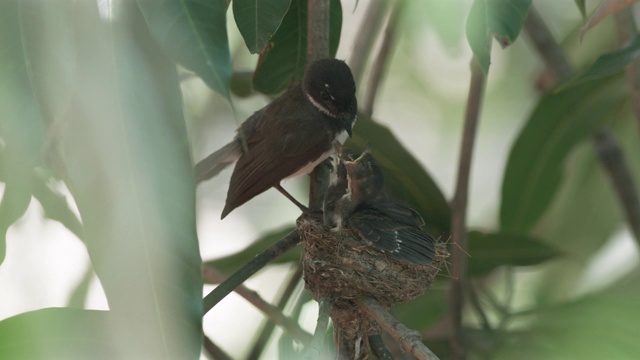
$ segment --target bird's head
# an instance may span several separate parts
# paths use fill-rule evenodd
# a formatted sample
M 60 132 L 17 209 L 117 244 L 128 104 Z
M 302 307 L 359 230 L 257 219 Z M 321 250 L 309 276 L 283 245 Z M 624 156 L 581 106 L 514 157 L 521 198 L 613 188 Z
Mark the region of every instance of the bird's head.
M 384 188 L 384 177 L 381 169 L 375 160 L 370 149 L 368 147 L 356 160 L 345 162 L 348 177 L 352 195 L 357 202 L 364 202 L 372 200 L 383 194 Z
M 305 73 L 302 88 L 310 102 L 321 112 L 337 121 L 339 126 L 347 132 L 350 136 L 357 112 L 357 100 L 355 95 L 356 89 L 355 82 L 351 71 L 347 64 L 343 61 L 334 59 L 322 59 L 312 63 L 307 69 Z

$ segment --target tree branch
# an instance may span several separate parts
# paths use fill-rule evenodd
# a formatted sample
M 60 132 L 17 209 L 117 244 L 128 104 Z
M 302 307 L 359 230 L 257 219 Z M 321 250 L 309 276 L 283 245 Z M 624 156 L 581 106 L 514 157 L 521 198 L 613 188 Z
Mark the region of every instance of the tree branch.
M 357 37 L 352 48 L 351 56 L 349 60 L 349 64 L 352 70 L 356 84 L 360 85 L 363 71 L 368 58 L 376 38 L 386 11 L 386 7 L 389 1 L 378 0 L 368 1 L 367 11 Z
M 474 56 L 471 63 L 471 79 L 468 97 L 458 170 L 458 175 L 455 193 L 452 203 L 452 248 L 451 261 L 452 267 L 451 278 L 451 286 L 449 294 L 449 299 L 452 325 L 451 344 L 453 358 L 464 358 L 465 351 L 462 341 L 462 313 L 464 296 L 463 285 L 466 280 L 467 258 L 467 244 L 466 217 L 469 181 L 473 149 L 481 104 L 483 99 L 486 80 L 486 76 Z
M 388 20 L 378 54 L 373 63 L 367 88 L 363 109 L 368 118 L 372 117 L 374 103 L 378 92 L 383 73 L 387 66 L 391 55 L 391 50 L 395 41 L 399 20 L 407 0 L 398 0 L 393 8 Z M 369 5 L 373 6 L 374 4 Z
M 275 306 L 266 301 L 255 291 L 250 289 L 243 285 L 239 285 L 234 291 L 265 314 L 272 322 L 286 330 L 295 338 L 307 344 L 311 339 L 311 335 L 302 329 L 300 327 L 297 322 L 287 317 Z M 204 269 L 203 274 L 207 282 L 216 283 L 222 283 L 225 279 L 224 275 L 214 268 L 210 266 L 206 266 Z
M 593 137 L 594 148 L 599 158 L 601 163 L 607 172 L 624 210 L 627 221 L 638 244 L 640 245 L 640 197 L 637 191 L 637 186 L 634 180 L 631 170 L 628 165 L 623 152 L 614 135 L 607 129 L 603 127 L 596 132 Z
M 219 347 L 208 337 L 204 335 L 204 340 L 203 345 L 206 352 L 212 359 L 219 360 L 233 360 L 224 350 Z
M 251 276 L 275 259 L 287 252 L 299 244 L 300 240 L 297 230 L 293 230 L 289 234 L 269 248 L 264 251 L 243 266 L 208 294 L 203 300 L 203 314 L 205 314 L 210 310 L 221 300 Z
M 373 298 L 367 297 L 357 302 L 361 309 L 370 317 L 374 320 L 399 343 L 402 350 L 413 355 L 420 360 L 434 360 L 439 358 L 435 354 L 422 343 L 421 336 L 419 332 L 408 328 L 397 320 L 382 306 Z
M 329 323 L 329 317 L 331 301 L 327 299 L 321 299 L 319 302 L 319 313 L 317 322 L 312 341 L 311 342 L 307 350 L 305 355 L 305 359 L 309 360 L 320 359 Z
M 636 58 L 626 67 L 626 75 L 630 88 L 630 93 L 632 101 L 632 107 L 638 124 L 638 128 L 640 131 L 640 59 Z M 615 14 L 615 20 L 617 28 L 619 44 L 622 46 L 628 43 L 638 32 L 634 17 L 631 8 L 625 8 L 625 9 Z

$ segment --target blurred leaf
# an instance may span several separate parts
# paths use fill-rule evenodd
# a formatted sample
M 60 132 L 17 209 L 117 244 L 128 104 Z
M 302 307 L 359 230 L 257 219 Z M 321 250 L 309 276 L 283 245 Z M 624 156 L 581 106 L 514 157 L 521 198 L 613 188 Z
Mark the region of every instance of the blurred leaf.
M 85 271 L 83 276 L 79 282 L 75 286 L 67 302 L 67 306 L 71 308 L 84 308 L 87 298 L 91 284 L 95 276 L 95 273 L 92 267 L 89 265 Z
M 64 195 L 60 193 L 56 190 L 49 186 L 49 183 L 55 180 L 41 171 L 34 171 L 33 194 L 43 208 L 45 217 L 59 222 L 63 225 L 81 240 L 83 239 L 82 228 L 82 224 L 74 212 L 70 208 Z
M 0 321 L 0 358 L 5 359 L 113 359 L 121 357 L 116 350 L 116 346 L 109 328 L 109 319 L 114 315 L 106 311 L 86 310 L 63 308 L 48 308 L 20 314 Z
M 261 53 L 267 44 L 267 43 L 278 28 L 291 3 L 291 0 L 233 0 L 233 10 L 235 21 L 245 41 L 247 47 L 251 53 Z
M 293 82 L 298 82 L 302 79 L 306 63 L 307 43 L 307 0 L 292 0 L 291 4 L 278 29 L 261 55 L 254 75 L 253 84 L 255 89 L 265 94 L 274 94 L 282 91 Z M 342 8 L 339 0 L 331 0 L 330 7 L 330 36 L 329 41 L 330 57 L 335 56 L 340 38 L 342 23 Z
M 608 77 L 624 70 L 626 66 L 640 55 L 640 35 L 636 34 L 634 38 L 622 48 L 600 56 L 588 69 L 580 74 L 575 78 L 562 86 L 563 89 L 572 86 L 590 81 Z
M 448 314 L 448 304 L 447 300 L 448 294 L 448 281 L 442 280 L 436 280 L 430 289 L 423 295 L 406 303 L 398 304 L 393 307 L 393 314 L 401 323 L 412 329 L 427 329 Z
M 614 14 L 626 8 L 631 6 L 639 0 L 602 0 L 598 7 L 591 16 L 588 21 L 580 31 L 580 37 L 581 39 L 588 30 L 595 26 L 606 17 L 610 15 Z
M 370 143 L 375 158 L 382 167 L 385 177 L 385 183 L 387 188 L 400 199 L 406 202 L 419 211 L 423 217 L 427 226 L 436 231 L 433 235 L 437 236 L 448 236 L 450 221 L 450 211 L 449 206 L 444 196 L 429 174 L 423 167 L 386 126 L 380 124 L 359 113 L 354 136 L 348 145 L 349 149 L 353 144 L 358 151 L 362 151 Z
M 420 18 L 421 23 L 425 23 L 425 17 L 431 25 L 447 50 L 454 50 L 457 55 L 462 44 L 464 29 L 464 24 L 466 8 L 463 0 L 450 0 L 448 1 L 411 1 L 409 6 L 420 6 L 420 11 L 413 15 Z
M 586 0 L 574 0 L 578 9 L 580 12 L 583 19 L 586 19 Z
M 163 48 L 178 62 L 186 68 L 194 72 L 212 89 L 223 95 L 227 100 L 231 102 L 229 89 L 232 70 L 226 26 L 226 18 L 227 2 L 223 0 L 137 0 L 151 32 Z
M 528 330 L 506 334 L 503 346 L 492 353 L 491 359 L 635 359 L 640 352 L 640 344 L 637 340 L 640 336 L 640 327 L 636 326 L 640 314 L 638 307 L 639 297 L 630 297 L 612 296 L 605 294 L 598 295 L 572 302 L 560 304 L 543 310 L 536 311 L 536 317 Z
M 535 229 L 535 233 L 543 237 L 545 241 L 564 253 L 565 257 L 546 266 L 538 284 L 537 295 L 543 303 L 574 296 L 580 284 L 575 279 L 582 277 L 586 266 L 610 239 L 613 234 L 620 229 L 624 220 L 620 205 L 606 173 L 597 159 L 590 141 L 588 139 L 578 146 L 567 160 L 566 177 L 545 214 L 541 219 Z M 630 160 L 629 165 L 633 168 L 635 177 L 640 179 L 640 162 L 637 157 L 640 152 L 640 142 L 637 135 L 637 121 L 631 113 L 624 116 L 617 115 L 610 123 Z
M 500 217 L 502 232 L 526 234 L 545 211 L 561 182 L 565 160 L 575 145 L 591 133 L 593 129 L 618 110 L 627 98 L 627 84 L 618 76 L 617 78 L 594 82 L 568 89 L 559 93 L 546 95 L 541 98 L 528 121 L 516 140 L 509 155 L 502 186 L 502 198 Z
M 472 6 L 467 20 L 466 29 L 467 38 L 471 48 L 475 56 L 478 60 L 485 73 L 487 73 L 490 65 L 490 60 L 491 42 L 493 36 L 500 44 L 504 48 L 512 44 L 516 39 L 522 27 L 532 1 L 530 0 L 475 0 Z
M 236 253 L 219 259 L 211 260 L 206 262 L 204 266 L 211 266 L 225 274 L 230 274 L 262 252 L 290 233 L 296 227 L 288 226 L 281 229 L 269 233 L 254 241 L 251 245 Z M 302 248 L 298 247 L 271 262 L 271 264 L 277 264 L 296 261 L 300 261 Z
M 84 226 L 84 239 L 96 273 L 99 277 L 109 303 L 114 339 L 124 353 L 119 357 L 132 358 L 196 358 L 200 353 L 202 342 L 202 294 L 201 261 L 195 227 L 195 183 L 187 134 L 183 116 L 176 66 L 165 55 L 151 35 L 135 2 L 123 0 L 112 2 L 114 19 L 101 19 L 95 2 L 81 1 L 75 3 L 73 27 L 78 37 L 78 77 L 83 88 L 78 90 L 65 127 L 62 149 L 68 172 L 68 185 L 76 201 Z
M 498 267 L 506 265 L 521 266 L 527 266 L 536 265 L 562 254 L 559 251 L 552 247 L 536 239 L 523 236 L 500 233 L 483 233 L 476 231 L 469 232 L 469 249 L 468 270 L 469 274 L 476 276 L 485 274 Z

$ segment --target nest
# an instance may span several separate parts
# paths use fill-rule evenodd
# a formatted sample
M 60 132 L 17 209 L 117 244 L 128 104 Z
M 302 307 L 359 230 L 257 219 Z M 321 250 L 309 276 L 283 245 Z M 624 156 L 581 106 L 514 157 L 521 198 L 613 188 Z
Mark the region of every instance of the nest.
M 434 261 L 427 265 L 413 264 L 396 261 L 385 254 L 366 244 L 348 229 L 333 232 L 323 225 L 321 219 L 303 215 L 297 220 L 298 230 L 305 247 L 303 263 L 305 284 L 314 299 L 338 299 L 342 301 L 352 300 L 370 296 L 386 307 L 390 307 L 394 304 L 408 301 L 425 293 L 432 283 L 443 262 L 449 255 L 443 242 L 436 242 L 436 255 Z

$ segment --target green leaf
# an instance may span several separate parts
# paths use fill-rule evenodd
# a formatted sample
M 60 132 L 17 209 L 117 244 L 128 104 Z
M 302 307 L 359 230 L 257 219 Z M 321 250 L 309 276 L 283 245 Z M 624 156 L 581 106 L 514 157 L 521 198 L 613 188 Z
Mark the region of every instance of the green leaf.
M 586 70 L 580 74 L 574 79 L 562 86 L 564 88 L 607 77 L 623 71 L 628 64 L 639 56 L 640 56 L 640 34 L 636 34 L 636 36 L 627 44 L 624 47 L 601 56 Z
M 586 0 L 574 0 L 583 19 L 583 20 L 586 19 Z
M 423 295 L 415 299 L 403 304 L 398 304 L 393 307 L 393 314 L 401 323 L 412 329 L 427 329 L 448 314 L 447 300 L 449 287 L 448 282 L 442 279 L 436 280 L 429 290 Z
M 256 90 L 266 94 L 274 94 L 280 92 L 292 83 L 300 82 L 303 76 L 306 62 L 307 44 L 307 0 L 292 0 L 291 4 L 278 29 L 262 54 L 254 75 L 253 85 Z M 339 42 L 342 23 L 342 8 L 339 0 L 331 0 L 330 7 L 330 36 L 329 40 L 330 50 L 330 57 L 335 56 Z
M 9 0 L 0 2 L 0 111 L 2 115 L 0 122 L 0 150 L 2 157 L 0 164 L 0 178 L 6 185 L 0 208 L 0 264 L 4 258 L 6 230 L 26 212 L 31 199 L 33 169 L 42 162 L 41 156 L 45 142 L 44 124 L 52 124 L 54 118 L 59 117 L 64 106 L 68 106 L 69 96 L 73 88 L 75 61 L 72 49 L 74 36 L 68 25 L 70 2 L 25 1 Z
M 225 0 L 137 0 L 151 32 L 160 45 L 178 62 L 186 68 L 194 72 L 212 89 L 219 92 L 230 102 L 230 81 L 232 70 L 226 26 L 226 16 L 227 4 Z
M 637 340 L 640 335 L 640 329 L 637 325 L 638 313 L 638 297 L 611 296 L 604 293 L 572 302 L 560 304 L 549 308 L 537 311 L 528 328 L 523 331 L 507 333 L 503 340 L 503 346 L 492 353 L 491 359 L 634 359 L 640 351 L 640 344 Z
M 600 124 L 621 107 L 627 98 L 627 84 L 618 76 L 617 78 L 586 84 L 557 93 L 543 96 L 516 140 L 510 152 L 503 179 L 500 218 L 502 231 L 509 233 L 526 234 L 539 219 L 548 206 L 562 180 L 565 160 L 575 145 L 584 139 Z
M 446 237 L 449 231 L 450 221 L 450 209 L 444 196 L 429 174 L 415 158 L 402 144 L 388 128 L 374 121 L 359 112 L 353 139 L 347 144 L 350 149 L 352 143 L 356 149 L 361 152 L 370 143 L 375 159 L 383 169 L 386 187 L 400 199 L 406 202 L 419 211 L 423 217 L 427 226 L 433 231 L 433 235 Z
M 137 5 L 130 0 L 112 2 L 114 19 L 101 19 L 95 2 L 75 1 L 73 26 L 78 38 L 78 76 L 80 85 L 67 116 L 61 148 L 68 175 L 68 185 L 78 207 L 84 226 L 84 238 L 94 269 L 100 280 L 113 315 L 111 325 L 115 342 L 123 352 L 119 358 L 198 358 L 202 344 L 202 292 L 201 261 L 195 226 L 195 183 L 176 67 L 154 40 Z
M 508 46 L 514 42 L 519 34 L 531 4 L 531 0 L 475 0 L 472 6 L 467 20 L 466 29 L 467 38 L 471 48 L 478 61 L 486 74 L 490 64 L 491 38 L 495 38 L 500 44 L 504 48 Z
M 63 308 L 48 308 L 25 313 L 0 321 L 0 358 L 5 359 L 114 359 L 123 356 L 118 353 L 116 345 L 109 327 L 113 314 L 106 311 L 86 310 Z
M 291 0 L 233 0 L 233 11 L 236 24 L 245 41 L 247 47 L 251 53 L 261 53 L 269 41 L 280 25 L 291 3 Z
M 482 233 L 477 231 L 473 231 L 468 234 L 469 244 L 469 273 L 476 276 L 485 274 L 498 267 L 506 265 L 519 266 L 529 266 L 538 264 L 560 255 L 561 253 L 554 248 L 536 239 L 524 236 L 499 233 Z
M 230 274 L 268 248 L 291 232 L 296 227 L 288 226 L 278 230 L 276 230 L 265 235 L 255 241 L 249 246 L 242 250 L 234 254 L 221 258 L 205 262 L 205 266 L 210 266 L 225 274 Z M 301 247 L 297 247 L 270 263 L 275 264 L 298 261 L 301 257 Z

